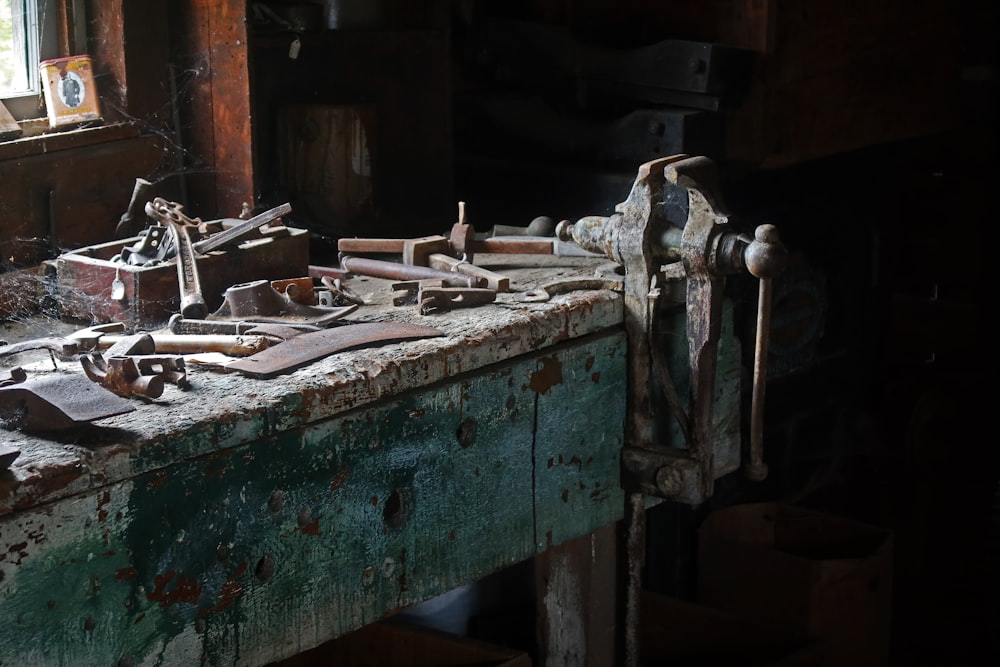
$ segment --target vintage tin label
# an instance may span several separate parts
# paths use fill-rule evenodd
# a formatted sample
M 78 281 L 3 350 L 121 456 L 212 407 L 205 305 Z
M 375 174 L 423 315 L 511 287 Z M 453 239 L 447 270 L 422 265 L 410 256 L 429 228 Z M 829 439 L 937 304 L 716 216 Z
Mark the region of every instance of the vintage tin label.
M 79 55 L 42 61 L 40 66 L 44 97 L 51 128 L 70 126 L 101 119 L 99 103 L 90 57 L 85 55 Z

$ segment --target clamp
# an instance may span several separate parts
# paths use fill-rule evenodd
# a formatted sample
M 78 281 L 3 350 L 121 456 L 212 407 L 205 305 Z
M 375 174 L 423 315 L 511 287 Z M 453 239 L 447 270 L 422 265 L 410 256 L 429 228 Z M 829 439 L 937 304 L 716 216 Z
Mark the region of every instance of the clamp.
M 629 195 L 610 216 L 588 216 L 575 222 L 563 221 L 556 226 L 557 237 L 605 255 L 624 268 L 625 325 L 631 353 L 626 444 L 622 452 L 623 482 L 631 491 L 699 505 L 712 495 L 714 479 L 730 471 L 714 467 L 713 411 L 726 276 L 748 272 L 760 280 L 753 385 L 750 461 L 743 467 L 748 478 L 759 481 L 767 477 L 762 454 L 762 427 L 771 283 L 787 264 L 787 253 L 773 225 L 758 226 L 752 239 L 737 231 L 729 222 L 718 186 L 715 164 L 707 158 L 676 155 L 642 164 Z M 669 294 L 681 302 L 676 292 L 681 283 L 684 287 L 690 397 L 680 397 L 664 348 L 655 341 Z M 659 440 L 661 425 L 656 422 L 656 396 L 663 396 L 686 441 L 684 447 L 663 446 Z

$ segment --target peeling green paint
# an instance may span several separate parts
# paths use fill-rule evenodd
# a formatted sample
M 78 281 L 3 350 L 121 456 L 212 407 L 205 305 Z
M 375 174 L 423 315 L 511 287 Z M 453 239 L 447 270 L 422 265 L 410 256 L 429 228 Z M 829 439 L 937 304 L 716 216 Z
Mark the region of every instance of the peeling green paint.
M 0 664 L 23 667 L 136 664 L 260 665 L 293 654 L 376 619 L 398 607 L 420 601 L 524 559 L 553 543 L 588 532 L 621 515 L 617 457 L 623 435 L 625 338 L 613 331 L 508 363 L 239 446 L 224 446 L 263 426 L 250 417 L 201 424 L 173 440 L 164 436 L 137 454 L 164 466 L 121 483 L 0 519 L 0 620 L 7 629 L 0 638 Z M 303 406 L 288 398 L 266 414 L 276 420 Z M 208 454 L 184 456 L 206 448 L 193 438 L 211 438 L 217 447 Z M 556 472 L 540 471 L 550 456 L 565 456 Z

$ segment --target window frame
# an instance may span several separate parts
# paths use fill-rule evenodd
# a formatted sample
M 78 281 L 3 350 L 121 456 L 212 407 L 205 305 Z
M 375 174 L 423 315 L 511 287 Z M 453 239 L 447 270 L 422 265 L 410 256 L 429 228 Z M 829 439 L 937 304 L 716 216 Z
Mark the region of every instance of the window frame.
M 43 97 L 39 63 L 44 60 L 72 54 L 62 54 L 59 36 L 60 12 L 64 3 L 72 7 L 72 16 L 83 17 L 83 0 L 9 0 L 14 14 L 21 8 L 21 28 L 28 39 L 25 50 L 28 61 L 24 63 L 28 77 L 28 90 L 0 94 L 0 99 L 16 121 L 23 121 L 44 118 L 46 114 Z M 76 43 L 86 43 L 85 36 L 81 38 L 86 25 L 85 21 L 74 21 L 74 25 L 68 26 L 70 34 L 76 36 Z M 15 15 L 15 30 L 19 21 Z M 31 39 L 32 31 L 35 39 Z

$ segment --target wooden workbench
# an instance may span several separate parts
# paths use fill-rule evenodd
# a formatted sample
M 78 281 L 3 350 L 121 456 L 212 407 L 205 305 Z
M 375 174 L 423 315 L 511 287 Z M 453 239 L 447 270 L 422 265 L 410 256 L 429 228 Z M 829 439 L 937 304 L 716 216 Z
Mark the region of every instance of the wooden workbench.
M 392 307 L 388 280 L 355 279 L 349 284 L 371 302 L 345 318 L 350 321 L 404 320 L 439 327 L 445 336 L 340 353 L 268 381 L 188 364 L 189 390 L 169 386 L 158 400 L 134 400 L 137 411 L 41 438 L 10 430 L 1 437 L 23 452 L 0 478 L 0 665 L 263 665 L 286 658 L 367 623 L 613 524 L 626 504 L 619 483 L 626 391 L 626 347 L 621 294 L 608 290 L 571 292 L 537 304 L 517 301 L 517 292 L 560 277 L 589 276 L 607 260 L 581 257 L 489 256 L 476 261 L 511 277 L 513 289 L 489 305 L 421 316 L 415 306 Z M 43 354 L 39 372 L 83 372 L 77 362 L 52 362 Z

